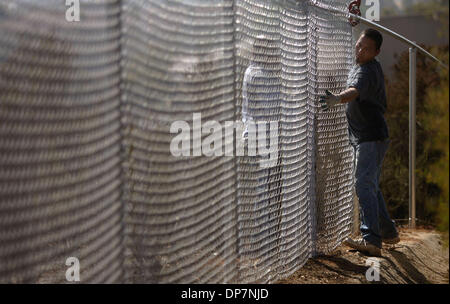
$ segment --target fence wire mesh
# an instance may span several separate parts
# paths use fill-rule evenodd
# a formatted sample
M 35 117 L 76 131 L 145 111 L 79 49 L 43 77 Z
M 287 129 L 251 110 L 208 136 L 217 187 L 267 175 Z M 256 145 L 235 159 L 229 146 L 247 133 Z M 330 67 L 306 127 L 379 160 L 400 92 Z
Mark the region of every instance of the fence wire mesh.
M 246 0 L 81 0 L 80 22 L 67 22 L 66 17 L 67 6 L 60 0 L 0 0 L 0 282 L 66 282 L 67 257 L 78 257 L 81 282 L 172 283 L 272 283 L 293 273 L 315 254 L 331 252 L 351 232 L 353 207 L 352 184 L 352 150 L 348 143 L 345 109 L 341 106 L 321 113 L 317 101 L 326 89 L 337 92 L 345 89 L 346 77 L 352 63 L 352 32 L 347 20 L 317 8 L 318 3 L 345 10 L 346 1 Z M 250 156 L 252 129 L 247 127 L 249 122 L 276 122 L 276 156 L 272 166 L 261 166 L 262 156 Z M 220 145 L 213 156 L 194 153 L 200 147 L 205 149 L 205 125 L 212 121 L 223 127 L 229 122 L 243 122 L 243 127 L 224 137 L 223 146 L 233 146 L 233 156 L 220 155 Z M 175 121 L 183 121 L 188 130 L 189 146 L 181 148 L 190 155 L 176 156 L 170 150 L 176 131 L 170 128 Z M 235 152 L 239 143 L 247 153 L 242 157 Z
M 66 258 L 74 256 L 83 261 L 82 276 L 88 282 L 113 282 L 121 276 L 122 219 L 123 215 L 120 197 L 120 103 L 119 28 L 120 7 L 110 1 L 95 1 L 86 3 L 83 22 L 72 24 L 65 20 L 66 7 L 59 1 L 0 1 L 0 169 L 0 282 L 38 282 L 65 281 Z

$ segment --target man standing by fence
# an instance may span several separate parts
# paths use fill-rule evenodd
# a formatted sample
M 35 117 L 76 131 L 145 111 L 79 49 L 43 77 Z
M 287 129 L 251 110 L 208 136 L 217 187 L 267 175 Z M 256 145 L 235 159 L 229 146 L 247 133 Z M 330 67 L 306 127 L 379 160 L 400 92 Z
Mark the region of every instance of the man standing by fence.
M 380 52 L 383 39 L 381 34 L 373 29 L 367 29 L 361 35 L 356 44 L 355 50 L 356 64 L 350 72 L 347 83 L 348 89 L 336 95 L 326 91 L 327 95 L 320 98 L 321 107 L 325 111 L 337 104 L 347 104 L 346 113 L 348 121 L 350 142 L 354 149 L 356 162 L 355 183 L 356 192 L 359 200 L 362 238 L 357 240 L 348 239 L 345 244 L 359 251 L 365 252 L 374 256 L 381 256 L 382 242 L 393 244 L 399 242 L 398 233 L 394 223 L 390 218 L 379 185 L 379 181 L 383 159 L 387 150 L 389 142 L 388 130 L 384 115 L 387 105 L 383 72 L 380 64 L 375 58 Z

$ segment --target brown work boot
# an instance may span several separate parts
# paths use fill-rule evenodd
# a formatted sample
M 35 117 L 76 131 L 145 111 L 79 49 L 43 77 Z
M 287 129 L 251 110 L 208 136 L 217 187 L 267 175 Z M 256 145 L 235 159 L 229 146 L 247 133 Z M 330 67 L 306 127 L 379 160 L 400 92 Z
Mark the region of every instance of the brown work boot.
M 349 238 L 343 243 L 346 245 L 361 252 L 366 253 L 371 256 L 381 257 L 381 249 L 376 246 L 372 244 L 371 244 L 362 238 L 355 240 Z
M 382 242 L 386 244 L 390 244 L 392 245 L 396 244 L 400 242 L 400 240 L 399 236 L 397 236 L 393 238 L 385 239 L 383 237 Z

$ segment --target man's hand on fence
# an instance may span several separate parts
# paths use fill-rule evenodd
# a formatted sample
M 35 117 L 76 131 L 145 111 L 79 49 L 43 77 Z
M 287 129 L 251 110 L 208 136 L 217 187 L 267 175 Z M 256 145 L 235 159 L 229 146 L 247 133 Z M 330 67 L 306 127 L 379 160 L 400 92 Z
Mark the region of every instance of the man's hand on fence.
M 324 96 L 320 96 L 320 100 L 319 100 L 321 105 L 322 111 L 326 111 L 330 108 L 336 105 L 341 103 L 341 98 L 338 96 L 333 94 L 327 90 L 326 89 L 326 94 L 328 94 Z

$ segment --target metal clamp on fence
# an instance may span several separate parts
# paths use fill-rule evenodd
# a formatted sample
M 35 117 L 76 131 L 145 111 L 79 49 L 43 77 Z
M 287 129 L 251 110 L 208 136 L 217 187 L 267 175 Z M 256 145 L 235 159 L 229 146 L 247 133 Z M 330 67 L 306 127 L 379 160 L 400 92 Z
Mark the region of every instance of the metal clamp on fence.
M 349 4 L 349 13 L 352 13 L 350 14 L 361 16 L 360 6 L 361 4 L 361 0 L 357 0 L 352 2 Z M 349 20 L 350 23 L 353 27 L 358 25 L 360 22 L 360 20 L 356 18 L 352 17 L 350 17 Z

